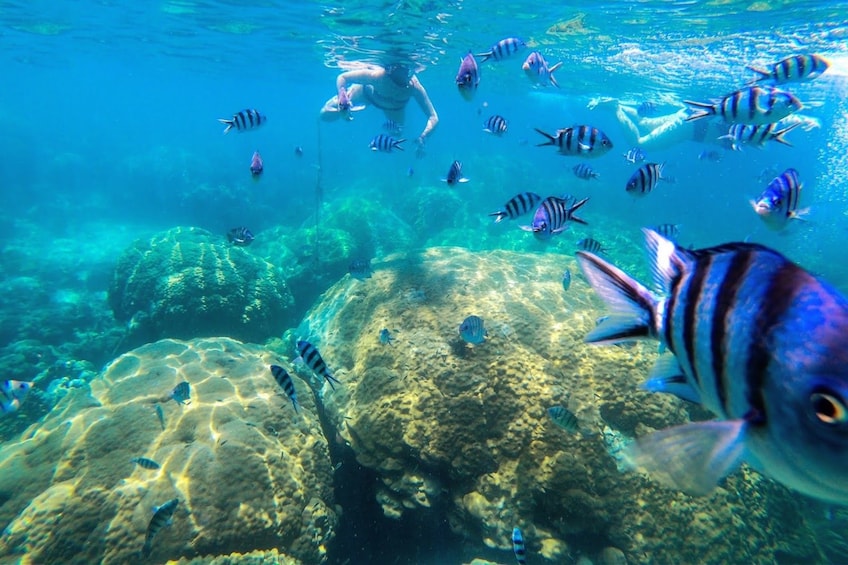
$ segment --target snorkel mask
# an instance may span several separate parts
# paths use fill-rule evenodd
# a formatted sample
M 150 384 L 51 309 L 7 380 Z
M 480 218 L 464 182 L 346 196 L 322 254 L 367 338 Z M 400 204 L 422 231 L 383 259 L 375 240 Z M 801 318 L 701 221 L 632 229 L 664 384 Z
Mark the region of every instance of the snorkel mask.
M 402 87 L 406 87 L 414 74 L 414 70 L 407 65 L 398 63 L 387 66 L 387 72 L 392 81 L 397 85 Z

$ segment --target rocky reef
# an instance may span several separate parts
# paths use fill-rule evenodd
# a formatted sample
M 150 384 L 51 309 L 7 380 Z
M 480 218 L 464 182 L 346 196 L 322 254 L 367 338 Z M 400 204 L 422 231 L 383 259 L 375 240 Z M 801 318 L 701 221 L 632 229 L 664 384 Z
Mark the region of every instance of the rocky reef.
M 150 555 L 152 562 L 254 553 L 256 563 L 282 561 L 282 552 L 309 563 L 322 562 L 338 520 L 333 501 L 331 463 L 310 390 L 300 379 L 294 379 L 300 405 L 299 413 L 270 374 L 269 365 L 280 361 L 271 352 L 224 337 L 189 341 L 164 340 L 144 346 L 117 358 L 88 385 L 70 389 L 43 421 L 26 430 L 20 440 L 0 446 L 0 528 L 0 559 L 25 553 L 32 563 L 136 563 L 152 516 L 151 508 L 174 498 L 179 500 L 171 526 L 162 528 L 153 538 Z M 170 394 L 181 381 L 189 382 L 190 399 Z M 155 461 L 160 468 L 132 461 L 141 456 Z M 275 561 L 263 561 L 262 552 L 272 552 Z
M 325 361 L 343 383 L 332 392 L 325 388 L 324 407 L 338 434 L 350 444 L 360 464 L 375 471 L 380 479 L 376 497 L 385 514 L 395 518 L 439 506 L 445 512 L 453 531 L 465 536 L 471 545 L 511 552 L 510 532 L 515 525 L 523 530 L 533 562 L 563 563 L 585 558 L 598 562 L 761 562 L 814 562 L 821 557 L 811 530 L 802 519 L 796 495 L 746 468 L 728 478 L 708 497 L 694 498 L 664 487 L 639 473 L 621 471 L 616 452 L 634 435 L 709 415 L 671 396 L 638 391 L 657 355 L 655 344 L 627 344 L 617 347 L 590 347 L 581 341 L 603 310 L 570 256 L 520 254 L 503 251 L 473 253 L 457 248 L 432 248 L 418 254 L 389 257 L 375 265 L 374 278 L 360 282 L 346 277 L 325 293 L 290 339 L 308 338 L 320 348 Z M 457 329 L 465 316 L 481 315 L 489 337 L 473 347 L 462 340 Z M 571 433 L 557 426 L 547 414 L 548 407 L 565 405 L 578 417 L 578 429 Z M 560 285 L 563 269 L 570 268 L 575 279 L 567 293 Z M 378 336 L 385 327 L 396 337 L 386 344 Z
M 147 241 L 137 241 L 122 254 L 117 263 L 109 290 L 109 303 L 117 320 L 127 325 L 127 343 L 150 341 L 165 337 L 181 338 L 227 336 L 246 341 L 260 342 L 285 328 L 290 321 L 285 317 L 293 302 L 291 293 L 278 268 L 243 248 L 229 245 L 225 239 L 202 229 L 177 227 L 158 234 Z

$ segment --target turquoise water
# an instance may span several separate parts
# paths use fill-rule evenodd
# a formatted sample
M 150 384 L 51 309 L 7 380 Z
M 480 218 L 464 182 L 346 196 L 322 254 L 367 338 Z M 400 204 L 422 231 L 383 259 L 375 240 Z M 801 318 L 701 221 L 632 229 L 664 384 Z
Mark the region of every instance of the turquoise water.
M 308 283 L 292 289 L 294 304 L 266 339 L 295 327 L 316 298 L 346 273 L 347 260 L 442 245 L 539 253 L 573 253 L 577 240 L 588 235 L 610 246 L 610 257 L 640 266 L 639 227 L 669 222 L 681 225 L 681 243 L 700 247 L 747 239 L 774 247 L 848 293 L 844 246 L 848 217 L 848 5 L 844 2 L 607 2 L 570 6 L 532 2 L 399 2 L 262 2 L 247 7 L 238 2 L 0 2 L 3 81 L 0 91 L 0 361 L 5 378 L 48 382 L 91 378 L 113 357 L 145 342 L 145 334 L 128 331 L 133 311 L 147 312 L 145 304 L 116 319 L 107 297 L 116 263 L 131 244 L 177 226 L 195 226 L 222 238 L 231 227 L 248 226 L 257 237 L 255 244 L 286 276 L 312 270 Z M 634 168 L 621 155 L 635 144 L 606 102 L 592 108 L 594 99 L 610 97 L 634 107 L 646 101 L 656 102 L 658 115 L 677 110 L 681 100 L 704 100 L 736 90 L 753 77 L 746 65 L 763 66 L 795 53 L 819 53 L 832 64 L 821 78 L 787 87 L 806 105 L 801 112 L 815 126 L 786 134 L 793 147 L 776 144 L 734 152 L 715 144 L 685 140 L 646 150 L 675 179 L 636 201 L 623 188 Z M 356 113 L 354 121 L 319 122 L 318 111 L 335 90 L 335 76 L 358 62 L 377 64 L 400 58 L 413 62 L 441 120 L 420 157 L 413 142 L 426 121 L 413 102 L 406 113 L 406 151 L 387 154 L 370 152 L 367 145 L 386 119 L 375 107 Z M 581 213 L 588 223 L 542 244 L 515 226 L 529 219 L 493 224 L 488 216 L 515 194 L 530 190 L 546 196 L 566 193 L 592 198 Z M 555 74 L 561 88 L 533 86 L 519 67 L 528 49 L 504 61 L 480 63 L 482 80 L 472 102 L 459 96 L 454 80 L 462 55 L 487 51 L 497 39 L 518 35 L 560 68 Z M 807 221 L 778 234 L 765 228 L 748 205 L 776 173 L 796 167 L 804 183 L 802 206 L 811 208 Z M 591 160 L 557 155 L 533 129 L 550 131 L 585 123 L 602 129 L 615 143 L 610 154 Z M 7 418 L 0 439 L 9 440 L 49 409 L 49 397 L 33 395 L 21 411 Z M 219 120 L 245 108 L 257 108 L 269 122 L 255 131 L 223 135 Z M 385 538 L 403 537 L 405 527 L 422 529 L 435 539 L 448 534 L 445 524 L 382 523 Z M 455 562 L 457 553 L 435 544 L 417 549 L 422 562 Z M 453 160 L 460 160 L 470 182 L 453 188 L 441 182 Z M 502 138 L 483 133 L 483 121 L 495 113 L 507 118 L 510 127 Z M 319 233 L 339 226 L 356 236 L 314 241 L 307 233 L 317 224 Z M 570 169 L 579 162 L 587 162 L 601 175 L 596 181 L 579 180 Z M 250 158 L 258 149 L 266 167 L 259 182 L 250 178 Z M 351 537 L 342 536 L 353 562 L 367 562 Z M 270 241 L 280 233 L 290 238 L 284 254 Z M 380 537 L 364 525 L 358 533 L 372 541 Z M 417 559 L 398 549 L 398 563 Z M 698 157 L 717 150 L 719 160 Z M 332 555 L 345 563 L 343 548 Z

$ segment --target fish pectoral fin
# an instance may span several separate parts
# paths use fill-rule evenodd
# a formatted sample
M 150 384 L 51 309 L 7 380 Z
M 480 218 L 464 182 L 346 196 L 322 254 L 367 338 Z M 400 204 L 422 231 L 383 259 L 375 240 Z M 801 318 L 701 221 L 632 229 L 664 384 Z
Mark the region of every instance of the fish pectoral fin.
M 640 386 L 645 391 L 669 393 L 689 402 L 700 404 L 701 400 L 700 393 L 688 382 L 682 369 L 676 357 L 672 355 L 663 355 L 657 361 L 652 369 L 648 380 Z
M 791 220 L 792 219 L 804 221 L 809 221 L 804 217 L 809 215 L 811 210 L 810 207 L 805 207 L 807 208 L 800 209 L 790 212 L 789 216 Z
M 658 431 L 638 439 L 623 450 L 625 459 L 631 467 L 648 472 L 652 478 L 667 486 L 678 489 L 695 496 L 705 495 L 712 491 L 720 480 L 740 465 L 744 448 L 745 420 L 731 420 L 690 423 Z
M 524 231 L 533 232 L 535 231 L 533 227 L 528 225 L 522 225 L 518 226 Z

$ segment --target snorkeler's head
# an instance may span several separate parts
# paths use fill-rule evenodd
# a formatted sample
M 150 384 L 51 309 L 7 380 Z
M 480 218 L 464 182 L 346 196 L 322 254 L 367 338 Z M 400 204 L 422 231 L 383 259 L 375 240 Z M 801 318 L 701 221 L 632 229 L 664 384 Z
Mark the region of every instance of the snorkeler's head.
M 409 82 L 414 74 L 414 70 L 409 65 L 402 63 L 393 63 L 386 66 L 387 73 L 393 82 L 399 86 L 407 86 Z

